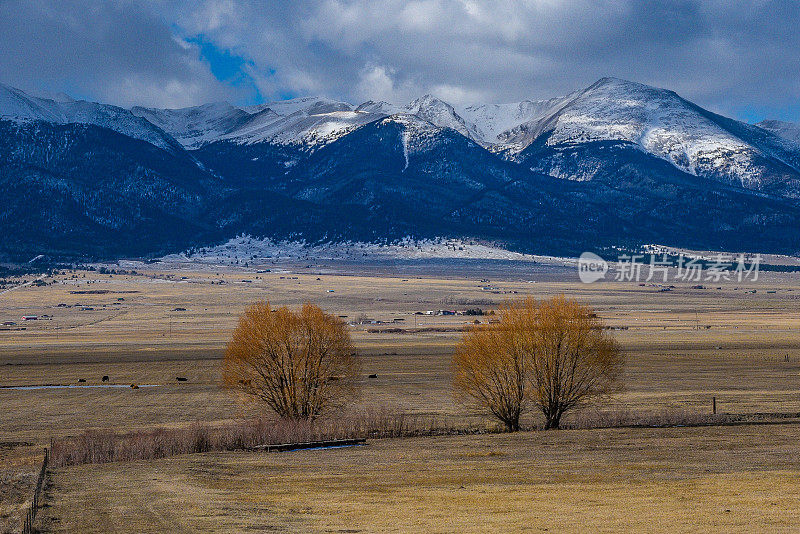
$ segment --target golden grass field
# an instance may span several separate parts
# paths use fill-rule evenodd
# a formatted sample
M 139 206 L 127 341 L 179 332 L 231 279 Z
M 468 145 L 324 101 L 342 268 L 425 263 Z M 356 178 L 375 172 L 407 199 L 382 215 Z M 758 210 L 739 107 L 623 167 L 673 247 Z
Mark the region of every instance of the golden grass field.
M 81 466 L 57 472 L 50 490 L 55 496 L 45 524 L 52 532 L 477 532 L 795 532 L 800 518 L 800 446 L 797 425 L 735 427 L 584 430 L 380 440 L 363 447 L 279 453 L 230 452 L 189 455 L 146 463 Z
M 363 389 L 359 405 L 436 416 L 451 426 L 491 424 L 479 410 L 452 397 L 450 357 L 461 328 L 475 317 L 414 315 L 419 311 L 479 307 L 490 310 L 509 297 L 566 295 L 590 303 L 614 330 L 626 354 L 625 390 L 596 409 L 655 414 L 669 409 L 709 414 L 713 395 L 721 413 L 800 413 L 800 276 L 794 273 L 763 273 L 759 282 L 739 285 L 728 282 L 697 290 L 680 283 L 670 293 L 632 283 L 581 284 L 571 271 L 514 265 L 430 269 L 393 267 L 342 269 L 284 265 L 285 272 L 203 268 L 166 269 L 154 264 L 134 275 L 104 275 L 83 270 L 44 279 L 48 286 L 27 286 L 0 293 L 0 320 L 19 323 L 0 332 L 0 527 L 13 533 L 44 448 L 52 437 L 77 434 L 88 428 L 132 429 L 228 421 L 254 412 L 220 387 L 220 358 L 237 317 L 248 303 L 259 299 L 294 306 L 309 300 L 351 322 L 363 314 L 382 323 L 351 327 L 362 358 Z M 752 519 L 756 531 L 788 529 L 795 517 L 799 427 L 792 424 L 771 426 L 566 431 L 374 441 L 364 448 L 284 454 L 219 453 L 172 458 L 146 463 L 78 466 L 55 470 L 43 519 L 52 530 L 90 531 L 92 516 L 108 518 L 96 531 L 138 532 L 159 520 L 186 530 L 239 531 L 250 525 L 293 531 L 353 529 L 366 531 L 553 530 L 649 530 L 738 529 Z M 155 384 L 153 388 L 12 390 L 5 386 L 100 384 L 104 374 L 115 384 Z M 447 485 L 460 476 L 467 491 L 456 492 Z M 22 322 L 25 314 L 50 315 L 53 319 Z M 92 514 L 77 513 L 79 503 L 92 507 Z

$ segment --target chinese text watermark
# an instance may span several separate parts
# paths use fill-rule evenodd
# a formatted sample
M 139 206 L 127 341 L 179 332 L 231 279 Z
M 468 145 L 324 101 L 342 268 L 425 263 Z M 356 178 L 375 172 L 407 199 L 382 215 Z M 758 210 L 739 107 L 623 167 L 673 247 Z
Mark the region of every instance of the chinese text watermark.
M 580 280 L 585 283 L 591 283 L 604 279 L 620 281 L 666 283 L 671 282 L 711 282 L 716 283 L 734 281 L 739 282 L 750 281 L 754 282 L 758 280 L 760 264 L 762 259 L 760 254 L 750 255 L 717 254 L 708 258 L 689 256 L 682 253 L 678 255 L 657 254 L 624 254 L 619 256 L 616 262 L 608 262 L 598 255 L 590 252 L 585 252 L 578 258 L 578 272 Z

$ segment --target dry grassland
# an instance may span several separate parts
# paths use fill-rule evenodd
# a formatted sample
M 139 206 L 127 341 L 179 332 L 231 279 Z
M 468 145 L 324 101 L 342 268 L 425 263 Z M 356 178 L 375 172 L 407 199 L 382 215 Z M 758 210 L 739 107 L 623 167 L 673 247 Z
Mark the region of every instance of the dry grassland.
M 800 520 L 800 427 L 793 425 L 772 426 L 585 430 L 374 441 L 363 447 L 280 453 L 210 453 L 142 463 L 71 467 L 56 472 L 50 492 L 53 500 L 43 523 L 53 532 L 540 532 L 794 532 Z
M 796 274 L 765 273 L 755 284 L 720 284 L 700 290 L 681 284 L 668 293 L 630 283 L 580 284 L 572 271 L 490 266 L 429 269 L 374 268 L 332 273 L 332 269 L 300 265 L 274 272 L 151 269 L 134 276 L 77 272 L 46 279 L 46 287 L 27 286 L 0 294 L 0 320 L 19 323 L 0 331 L 0 386 L 21 386 L 51 384 L 98 385 L 103 374 L 116 384 L 157 384 L 153 388 L 16 390 L 0 387 L 0 480 L 5 492 L 0 509 L 0 523 L 12 517 L 23 500 L 27 474 L 35 471 L 40 449 L 53 436 L 77 434 L 87 428 L 132 429 L 228 421 L 251 412 L 220 388 L 219 359 L 238 315 L 248 303 L 260 299 L 293 306 L 310 300 L 351 322 L 364 315 L 383 324 L 354 325 L 352 334 L 363 358 L 363 394 L 359 405 L 437 416 L 451 424 L 484 424 L 485 416 L 473 407 L 453 401 L 450 384 L 450 353 L 461 328 L 476 317 L 414 315 L 421 310 L 492 308 L 505 299 L 528 295 L 546 297 L 562 293 L 587 302 L 614 328 L 627 357 L 624 392 L 609 401 L 605 408 L 646 414 L 671 409 L 709 412 L 714 395 L 721 413 L 800 412 L 800 277 Z M 50 315 L 53 319 L 23 322 L 19 319 L 26 314 Z

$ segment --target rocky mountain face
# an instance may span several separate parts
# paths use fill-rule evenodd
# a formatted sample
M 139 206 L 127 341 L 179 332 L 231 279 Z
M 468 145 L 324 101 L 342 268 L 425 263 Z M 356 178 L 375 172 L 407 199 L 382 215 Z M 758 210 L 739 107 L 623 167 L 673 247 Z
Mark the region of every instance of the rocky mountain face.
M 0 217 L 5 231 L 0 242 L 0 257 L 20 259 L 43 253 L 54 256 L 106 258 L 153 255 L 216 242 L 243 233 L 267 237 L 318 240 L 394 240 L 405 236 L 483 238 L 521 250 L 570 255 L 586 249 L 654 243 L 697 248 L 800 253 L 800 126 L 768 120 L 753 126 L 711 113 L 669 91 L 606 77 L 585 89 L 560 98 L 498 105 L 483 104 L 458 109 L 428 94 L 404 106 L 371 101 L 358 105 L 315 97 L 272 102 L 244 109 L 223 102 L 172 111 L 137 107 L 128 110 L 103 104 L 38 98 L 0 85 Z
M 175 154 L 151 144 L 93 124 L 61 124 L 38 121 L 20 124 L 9 121 L 0 121 L 0 217 L 3 229 L 0 250 L 16 259 L 29 258 L 41 253 L 61 257 L 78 257 L 85 255 L 100 257 L 130 254 L 141 254 L 190 245 L 198 234 L 210 230 L 209 224 L 200 215 L 213 194 L 218 194 L 217 179 L 199 168 L 193 158 L 184 152 Z

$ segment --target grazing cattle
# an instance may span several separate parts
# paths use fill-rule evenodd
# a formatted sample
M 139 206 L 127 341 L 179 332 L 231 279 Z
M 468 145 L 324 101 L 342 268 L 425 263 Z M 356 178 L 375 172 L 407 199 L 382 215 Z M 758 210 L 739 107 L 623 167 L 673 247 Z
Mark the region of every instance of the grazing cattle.
M 109 381 L 109 377 L 110 376 L 106 375 L 102 377 L 102 382 L 107 382 Z
M 176 380 L 180 382 L 184 382 L 188 380 L 187 379 L 186 377 L 176 377 Z
M 77 381 L 80 383 L 85 383 L 86 381 L 87 380 L 82 378 Z
M 139 389 L 139 386 L 136 384 L 131 384 L 131 389 Z
M 367 377 L 371 379 L 376 379 L 378 377 L 377 374 L 371 374 Z

